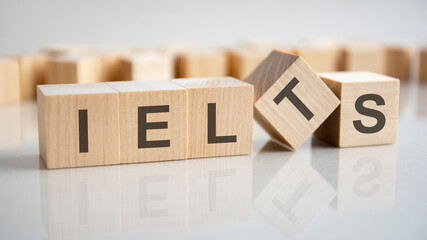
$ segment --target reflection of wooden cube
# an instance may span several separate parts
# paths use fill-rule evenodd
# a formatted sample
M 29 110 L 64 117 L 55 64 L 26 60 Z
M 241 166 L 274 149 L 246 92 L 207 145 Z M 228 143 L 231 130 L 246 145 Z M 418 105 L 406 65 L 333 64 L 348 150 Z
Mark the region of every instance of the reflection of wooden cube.
M 338 47 L 328 46 L 304 46 L 306 47 L 301 47 L 297 49 L 296 54 L 304 58 L 305 61 L 312 67 L 314 71 L 319 72 L 323 72 L 338 71 L 343 70 L 344 66 L 343 65 L 344 54 L 342 48 Z
M 62 56 L 58 57 L 52 58 L 47 62 L 47 68 L 46 83 L 50 84 L 69 83 L 93 83 L 102 81 L 102 76 L 101 72 L 102 66 L 101 59 L 96 56 Z
M 18 62 L 15 59 L 3 57 L 0 57 L 0 104 L 18 102 L 21 97 L 20 87 L 19 66 Z
M 188 99 L 187 111 L 188 117 L 188 150 L 187 157 L 191 158 L 249 154 L 252 152 L 253 105 L 253 86 L 233 78 L 227 77 L 223 78 L 187 79 L 179 79 L 174 81 L 187 89 Z
M 221 50 L 215 50 L 213 51 L 195 51 L 183 53 L 178 54 L 176 61 L 176 77 L 181 78 L 210 77 L 222 77 L 228 75 L 227 56 L 225 52 Z
M 31 55 L 17 55 L 16 58 L 18 60 L 20 72 L 21 90 L 21 99 L 35 99 L 36 95 L 36 86 L 44 83 L 45 77 L 47 57 L 41 54 L 33 54 Z
M 98 237 L 107 237 L 107 235 L 120 233 L 120 175 L 119 166 L 71 169 L 58 169 L 54 171 L 46 170 L 42 162 L 40 162 L 40 193 L 41 217 L 46 230 L 47 234 L 51 240 L 62 239 L 84 239 Z
M 341 101 L 341 105 L 322 125 L 316 132 L 316 136 L 328 142 L 340 147 L 363 146 L 367 145 L 390 144 L 395 142 L 397 138 L 398 115 L 399 101 L 399 80 L 394 78 L 374 73 L 361 71 L 359 72 L 343 72 L 321 73 L 319 75 Z
M 251 219 L 252 203 L 252 185 L 252 163 L 250 155 L 241 156 L 199 159 L 194 161 L 188 161 L 188 196 L 192 196 L 188 198 L 189 213 L 188 218 L 189 226 L 217 224 L 231 222 L 248 221 Z
M 302 144 L 333 111 L 339 105 L 339 101 L 331 91 L 306 63 L 301 57 L 296 56 L 276 51 L 273 51 L 252 73 L 245 81 L 255 86 L 255 118 L 271 136 L 283 142 L 296 149 Z
M 141 52 L 124 56 L 121 59 L 121 63 L 122 71 L 121 80 L 165 80 L 173 78 L 174 74 L 174 58 L 172 54 L 164 52 L 156 51 L 141 51 Z
M 288 235 L 292 239 L 296 239 L 300 237 L 305 230 L 325 208 L 326 208 L 336 195 L 336 191 L 328 183 L 315 169 L 295 152 L 284 165 L 255 199 L 254 206 L 274 224 Z
M 188 211 L 188 184 L 193 184 L 188 182 L 187 169 L 187 161 L 171 161 L 171 162 L 136 164 L 120 165 L 121 205 L 121 210 L 120 223 L 122 233 L 167 229 L 177 229 L 187 227 Z
M 420 50 L 419 61 L 419 78 L 420 82 L 427 82 L 427 47 L 425 47 Z
M 101 165 L 115 164 L 119 164 L 119 100 L 118 93 L 106 84 L 102 83 L 94 83 L 92 84 L 76 84 L 44 85 L 38 86 L 37 98 L 38 102 L 39 144 L 40 155 L 48 168 L 58 168 Z
M 404 46 L 388 46 L 386 49 L 386 75 L 397 78 L 401 80 L 409 80 L 410 75 L 411 55 L 412 50 L 408 47 Z
M 168 80 L 157 80 L 155 81 L 139 81 L 111 82 L 107 84 L 114 89 L 119 92 L 120 106 L 119 118 L 120 122 L 120 139 L 121 163 L 147 162 L 182 159 L 186 158 L 187 144 L 187 93 L 186 89 L 179 85 Z

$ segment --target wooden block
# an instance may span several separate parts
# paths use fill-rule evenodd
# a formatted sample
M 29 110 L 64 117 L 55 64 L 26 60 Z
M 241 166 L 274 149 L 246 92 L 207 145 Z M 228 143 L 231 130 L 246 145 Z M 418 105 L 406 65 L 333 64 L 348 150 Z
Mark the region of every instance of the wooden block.
M 116 82 L 106 83 L 112 88 L 119 92 L 120 104 L 120 146 L 121 158 L 120 163 L 146 162 L 185 159 L 187 148 L 187 90 L 183 87 L 169 80 L 159 80 L 155 81 L 144 81 L 138 82 L 134 81 Z
M 19 65 L 16 59 L 5 57 L 0 57 L 0 104 L 4 104 L 17 102 L 21 99 L 20 84 L 21 86 L 19 75 Z
M 420 82 L 427 83 L 427 46 L 420 50 L 419 61 L 419 78 Z
M 351 71 L 360 71 L 358 70 L 366 71 L 370 71 L 382 74 L 386 74 L 386 64 L 387 62 L 386 47 L 380 44 L 374 43 L 353 43 L 348 45 L 344 49 L 344 70 Z
M 182 53 L 177 55 L 176 62 L 176 77 L 181 78 L 210 77 L 220 77 L 228 75 L 227 56 L 225 52 L 221 50 L 214 50 L 212 51 L 198 51 Z
M 276 51 L 273 51 L 252 73 L 245 81 L 255 86 L 255 118 L 271 136 L 295 149 L 302 145 L 304 142 L 336 108 L 339 104 L 339 100 L 334 95 L 331 91 L 305 62 L 301 57 Z
M 54 57 L 66 55 L 70 56 L 75 55 L 85 55 L 93 53 L 93 51 L 90 46 L 71 44 L 54 44 L 52 45 L 43 47 L 40 52 L 50 57 Z
M 91 55 L 84 56 L 62 56 L 49 59 L 47 63 L 47 68 L 46 83 L 50 84 L 69 83 L 94 83 L 102 81 L 102 75 L 101 71 L 102 67 L 101 59 L 97 56 Z
M 187 111 L 188 121 L 188 145 L 187 158 L 193 158 L 233 155 L 251 154 L 252 150 L 253 107 L 253 86 L 233 78 L 226 77 L 224 78 L 186 79 L 178 79 L 174 81 L 187 89 L 188 99 Z
M 129 55 L 122 57 L 121 63 L 122 65 L 122 71 L 121 80 L 165 80 L 173 78 L 174 74 L 174 58 L 172 54 L 166 52 L 154 51 L 141 51 L 141 52 L 134 54 Z
M 289 239 L 298 239 L 322 211 L 326 208 L 336 195 L 336 192 L 330 184 L 306 161 L 297 154 L 299 153 L 294 153 L 284 165 L 254 200 L 254 206 L 268 219 L 281 230 L 288 235 Z
M 411 60 L 412 49 L 407 46 L 402 46 L 397 45 L 393 46 L 387 46 L 385 51 L 386 57 L 386 70 L 385 74 L 389 76 L 397 78 L 401 80 L 409 80 L 410 76 L 410 72 Z
M 119 166 L 115 166 L 90 168 L 47 170 L 42 161 L 38 170 L 40 178 L 40 213 L 42 221 L 49 239 L 78 239 L 102 237 L 106 237 L 111 234 L 119 234 L 121 226 L 120 217 L 120 171 Z
M 23 120 L 24 120 L 22 115 L 20 104 L 9 104 L 0 107 L 0 136 L 1 134 L 0 141 L 0 150 L 6 150 L 16 148 L 22 145 L 23 141 L 22 140 L 23 128 L 21 128 Z
M 36 85 L 44 84 L 47 58 L 46 55 L 40 54 L 27 54 L 25 55 L 16 55 L 14 56 L 17 60 L 19 64 L 20 79 L 21 91 L 21 98 L 25 100 L 32 99 L 36 99 Z
M 322 125 L 316 132 L 316 136 L 326 141 L 339 147 L 347 147 L 386 144 L 391 144 L 396 142 L 397 136 L 399 100 L 399 80 L 391 77 L 370 72 L 360 71 L 354 72 L 338 72 L 324 73 L 318 74 L 322 79 L 341 101 L 341 105 Z
M 337 71 L 344 70 L 343 61 L 344 56 L 343 49 L 338 46 L 334 46 L 324 45 L 326 46 L 318 45 L 310 45 L 306 46 L 299 47 L 296 51 L 296 55 L 303 57 L 306 62 L 317 72 L 324 72 Z
M 40 154 L 46 164 L 47 168 L 61 168 L 85 166 L 119 164 L 119 94 L 105 83 L 94 83 L 92 84 L 76 84 L 44 85 L 38 86 L 37 100 L 38 102 L 39 148 Z

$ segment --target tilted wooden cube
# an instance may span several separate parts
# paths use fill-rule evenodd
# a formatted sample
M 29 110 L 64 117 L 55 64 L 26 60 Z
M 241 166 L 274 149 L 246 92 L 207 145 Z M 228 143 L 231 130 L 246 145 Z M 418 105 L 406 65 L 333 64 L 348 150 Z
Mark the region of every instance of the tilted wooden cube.
M 320 73 L 319 75 L 341 101 L 340 107 L 334 111 L 315 133 L 317 137 L 339 147 L 347 147 L 386 144 L 396 143 L 398 127 L 399 89 L 399 81 L 398 79 L 375 73 L 363 71 L 356 71 L 354 72 L 342 72 Z
M 233 155 L 251 154 L 252 150 L 253 107 L 253 97 L 254 91 L 253 86 L 228 76 L 223 78 L 182 79 L 173 80 L 177 83 L 187 89 L 188 99 L 187 109 L 188 121 L 188 145 L 187 158 L 193 158 Z
M 21 87 L 19 72 L 19 65 L 16 59 L 11 58 L 7 57 L 0 57 L 0 104 L 4 104 L 17 102 L 21 99 L 20 85 Z
M 186 159 L 187 143 L 187 90 L 183 87 L 169 80 L 155 80 L 153 81 L 132 81 L 114 82 L 106 83 L 111 87 L 119 92 L 120 104 L 120 139 L 121 163 L 147 162 L 158 161 L 182 159 Z
M 163 80 L 170 79 L 174 77 L 174 56 L 170 53 L 158 51 L 141 51 L 141 52 L 126 55 L 121 58 L 121 80 Z
M 427 46 L 420 50 L 419 61 L 419 78 L 420 82 L 422 82 L 426 83 L 427 81 Z
M 210 51 L 195 51 L 183 53 L 178 53 L 176 60 L 176 77 L 181 78 L 210 77 L 222 77 L 228 75 L 228 71 L 227 56 L 225 52 L 221 50 L 214 50 Z
M 255 86 L 255 118 L 271 136 L 295 149 L 299 148 L 305 141 L 336 108 L 339 104 L 339 101 L 333 93 L 304 61 L 301 57 L 276 51 L 273 51 L 252 73 L 245 81 Z
M 40 154 L 45 163 L 48 168 L 59 168 L 102 165 L 119 164 L 119 94 L 105 83 L 94 83 L 92 84 L 76 84 L 44 85 L 38 86 L 37 100 L 38 102 L 39 148 Z
M 82 56 L 62 56 L 51 58 L 47 63 L 46 83 L 49 84 L 76 83 L 94 83 L 102 81 L 102 63 L 100 57 L 93 55 L 86 55 Z

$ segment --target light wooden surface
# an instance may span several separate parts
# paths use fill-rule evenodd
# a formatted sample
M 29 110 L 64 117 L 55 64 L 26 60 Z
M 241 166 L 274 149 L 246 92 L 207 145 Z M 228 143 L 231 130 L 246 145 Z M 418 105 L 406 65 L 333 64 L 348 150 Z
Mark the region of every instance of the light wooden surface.
M 173 81 L 187 89 L 188 97 L 187 113 L 188 115 L 188 147 L 187 158 L 193 158 L 233 155 L 249 154 L 252 150 L 253 102 L 253 86 L 230 77 L 223 78 L 179 79 Z M 213 142 L 209 143 L 209 135 L 212 137 L 220 138 L 219 142 Z M 223 138 L 231 139 L 236 141 L 222 142 Z M 208 111 L 210 115 L 208 120 Z
M 397 78 L 403 81 L 408 81 L 410 77 L 410 70 L 412 54 L 413 51 L 411 47 L 407 46 L 396 45 L 394 46 L 386 46 L 386 70 L 385 75 Z
M 208 77 L 222 77 L 228 75 L 228 65 L 226 52 L 222 50 L 217 49 L 209 51 L 209 50 L 194 51 L 182 53 L 179 53 L 176 58 L 176 65 L 175 69 L 177 78 L 185 78 Z
M 420 50 L 419 61 L 419 78 L 420 82 L 427 82 L 427 46 L 426 46 Z
M 38 86 L 37 98 L 38 102 L 39 146 L 39 152 L 47 167 L 48 168 L 59 168 L 102 165 L 119 164 L 119 94 L 105 83 L 94 83 L 92 84 L 78 84 L 44 85 Z M 79 110 L 87 110 L 87 139 L 80 135 L 80 130 L 85 128 L 85 126 L 80 126 Z M 87 152 L 82 151 L 81 144 L 87 140 Z
M 90 46 L 85 45 L 67 44 L 63 43 L 65 44 L 55 44 L 46 46 L 41 49 L 41 53 L 42 53 L 50 57 L 60 56 L 65 55 L 83 55 L 90 54 L 94 51 L 93 50 Z
M 306 62 L 312 67 L 314 71 L 319 72 L 339 71 L 344 70 L 343 59 L 344 61 L 344 56 L 343 49 L 339 46 L 335 46 L 327 45 L 323 46 L 319 45 L 312 46 L 308 45 L 306 46 L 300 46 L 296 51 L 296 55 L 303 57 Z
M 317 137 L 339 147 L 347 147 L 386 144 L 395 143 L 397 139 L 399 102 L 399 80 L 391 77 L 370 72 L 362 71 L 357 71 L 353 72 L 342 72 L 320 73 L 319 75 L 322 79 L 341 101 L 341 105 L 322 125 L 316 132 Z M 373 100 L 371 96 L 364 100 L 365 94 L 374 94 L 380 96 L 384 101 Z M 363 126 L 371 129 L 370 133 L 357 127 L 355 121 L 360 121 Z M 376 116 L 379 114 L 385 118 L 385 124 L 381 125 L 381 116 Z M 365 114 L 362 108 L 371 109 Z M 357 107 L 357 102 L 362 104 Z
M 170 53 L 166 52 L 156 51 L 150 51 L 141 51 L 134 54 L 126 55 L 121 58 L 121 79 L 126 81 L 131 80 L 165 80 L 170 79 L 174 77 L 174 55 Z
M 16 59 L 11 58 L 7 57 L 0 57 L 0 104 L 4 104 L 16 102 L 20 101 L 21 95 L 20 86 L 21 86 L 19 74 L 19 65 Z
M 344 69 L 347 71 L 370 71 L 382 74 L 386 74 L 386 65 L 387 61 L 386 48 L 384 45 L 377 43 L 372 43 L 365 42 L 361 43 L 352 43 L 345 46 L 344 51 L 345 65 Z
M 102 81 L 102 64 L 100 56 L 90 55 L 80 55 L 78 56 L 62 56 L 50 58 L 47 63 L 46 83 L 49 84 L 72 83 L 94 83 Z
M 333 111 L 339 105 L 339 101 L 329 89 L 306 63 L 301 57 L 276 51 L 273 51 L 254 71 L 245 81 L 255 86 L 255 119 L 271 136 L 295 149 L 302 145 L 318 127 Z M 278 103 L 276 100 L 286 87 L 295 84 L 291 91 L 308 110 L 309 114 L 304 114 L 300 109 L 296 107 L 295 103 L 290 101 L 288 97 L 284 97 Z
M 135 81 L 111 82 L 107 84 L 114 89 L 119 92 L 120 106 L 119 116 L 120 124 L 120 146 L 121 158 L 120 163 L 146 162 L 170 160 L 182 159 L 186 159 L 187 143 L 187 94 L 185 88 L 176 84 L 169 80 L 158 80 L 156 81 L 143 81 L 139 82 Z M 169 141 L 169 147 L 140 147 L 139 144 L 139 120 L 139 107 L 157 107 L 159 106 L 167 106 L 168 112 L 150 112 L 146 113 L 146 119 L 148 124 L 163 122 L 167 122 L 167 128 L 163 129 L 146 129 L 146 141 Z
M 21 91 L 21 98 L 25 100 L 31 99 L 35 99 L 36 95 L 36 85 L 44 84 L 45 80 L 46 64 L 47 60 L 47 56 L 43 54 L 23 54 L 13 56 L 18 60 L 19 66 L 20 77 Z

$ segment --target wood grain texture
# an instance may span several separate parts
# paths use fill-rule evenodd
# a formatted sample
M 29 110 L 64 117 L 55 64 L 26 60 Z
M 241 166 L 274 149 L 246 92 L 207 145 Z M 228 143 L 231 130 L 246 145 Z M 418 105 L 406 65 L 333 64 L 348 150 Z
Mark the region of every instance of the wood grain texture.
M 38 91 L 37 95 L 38 103 L 39 147 L 40 154 L 45 163 L 48 168 L 59 168 L 115 164 L 119 164 L 119 97 L 117 92 L 104 83 L 94 83 L 92 84 L 76 84 L 44 85 L 38 86 Z M 79 126 L 79 110 L 87 110 L 87 134 L 88 152 L 81 152 L 81 143 L 80 130 L 85 126 Z
M 82 56 L 61 56 L 48 59 L 47 65 L 46 82 L 48 84 L 76 83 L 94 83 L 102 81 L 102 64 L 101 60 L 99 56 L 91 55 L 86 55 Z
M 420 82 L 425 83 L 427 83 L 427 46 L 420 50 L 419 61 L 419 78 Z
M 208 77 L 222 77 L 228 75 L 228 65 L 226 51 L 220 50 L 205 51 L 201 51 L 194 51 L 182 53 L 178 54 L 176 58 L 176 66 L 175 66 L 177 78 L 185 78 Z
M 298 149 L 320 125 L 336 108 L 339 104 L 339 101 L 329 89 L 306 63 L 301 57 L 276 51 L 273 51 L 254 71 L 245 81 L 255 86 L 255 118 L 266 131 L 274 138 L 288 145 L 294 149 Z M 284 89 L 295 84 L 291 91 L 308 110 L 310 117 L 305 113 L 286 97 L 277 102 L 277 98 L 282 94 Z
M 18 102 L 21 97 L 20 85 L 21 87 L 19 72 L 19 64 L 17 60 L 12 58 L 6 57 L 0 57 L 0 104 L 4 104 Z
M 146 162 L 185 159 L 187 148 L 187 92 L 185 88 L 169 80 L 159 80 L 155 81 L 143 81 L 139 82 L 135 81 L 114 82 L 106 83 L 111 87 L 119 92 L 120 104 L 120 144 L 121 158 L 120 163 Z M 169 141 L 169 147 L 140 147 L 138 142 L 139 136 L 140 119 L 138 113 L 140 107 L 157 107 L 160 106 L 167 106 L 168 112 L 152 112 L 146 113 L 146 117 L 147 123 L 167 122 L 167 128 L 163 129 L 146 129 L 146 141 Z
M 226 77 L 224 78 L 178 79 L 173 81 L 187 89 L 188 97 L 187 113 L 188 117 L 188 146 L 187 157 L 192 158 L 250 154 L 252 151 L 253 105 L 253 86 L 233 78 Z M 210 142 L 209 136 L 225 137 L 229 139 L 235 137 L 235 141 L 225 142 Z M 212 132 L 212 127 L 217 129 Z M 212 123 L 212 119 L 217 120 Z M 210 115 L 208 120 L 208 111 Z
M 319 128 L 315 134 L 319 138 L 338 147 L 348 147 L 387 144 L 396 143 L 397 137 L 399 98 L 399 80 L 391 77 L 370 72 L 362 71 L 356 71 L 354 72 L 343 72 L 321 73 L 319 75 L 322 79 L 341 101 L 341 105 Z M 375 101 L 370 98 L 362 102 L 364 108 L 372 109 L 381 113 L 385 118 L 385 125 L 377 131 L 370 133 L 362 132 L 356 128 L 354 121 L 361 121 L 361 124 L 368 127 L 380 126 L 379 117 L 370 115 L 373 113 L 361 113 L 361 106 L 357 107 L 356 101 L 361 101 L 366 94 L 379 96 L 384 100 L 384 104 Z
M 46 64 L 48 59 L 46 55 L 42 54 L 23 54 L 21 55 L 13 55 L 17 60 L 19 64 L 20 79 L 21 91 L 21 99 L 25 100 L 30 99 L 36 99 L 36 85 L 44 84 L 45 80 Z
M 121 79 L 126 81 L 131 80 L 165 80 L 170 79 L 174 77 L 174 56 L 170 53 L 158 51 L 142 51 L 138 53 L 126 55 L 121 58 Z

